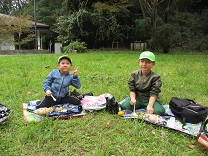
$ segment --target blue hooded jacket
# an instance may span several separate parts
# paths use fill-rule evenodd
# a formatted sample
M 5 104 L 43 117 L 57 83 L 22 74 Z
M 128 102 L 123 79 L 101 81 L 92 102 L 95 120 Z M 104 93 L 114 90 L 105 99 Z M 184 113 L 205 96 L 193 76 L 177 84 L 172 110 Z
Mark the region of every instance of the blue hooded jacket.
M 67 94 L 68 96 L 69 86 L 71 85 L 78 89 L 81 87 L 80 78 L 79 80 L 78 76 L 73 76 L 73 75 L 69 73 L 65 75 L 62 75 L 58 69 L 54 70 L 52 70 L 46 78 L 42 85 L 42 87 L 45 93 L 48 89 L 49 90 L 51 91 L 53 96 L 57 99 L 59 99 L 65 97 Z

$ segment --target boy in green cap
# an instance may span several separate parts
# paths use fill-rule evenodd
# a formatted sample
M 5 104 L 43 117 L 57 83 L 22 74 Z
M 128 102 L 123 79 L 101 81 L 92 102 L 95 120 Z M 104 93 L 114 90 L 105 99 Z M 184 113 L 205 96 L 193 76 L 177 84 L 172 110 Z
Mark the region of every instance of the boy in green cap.
M 129 81 L 128 79 L 128 84 L 130 92 L 130 97 L 125 100 L 121 105 L 121 109 L 124 110 L 133 110 L 134 106 L 134 104 L 136 109 L 145 108 L 147 113 L 150 114 L 157 114 L 161 115 L 165 113 L 165 110 L 161 103 L 157 101 L 160 91 L 161 93 L 161 88 L 162 84 L 160 76 L 150 70 L 155 66 L 155 55 L 151 52 L 147 51 L 140 53 L 139 61 L 138 63 L 140 67 L 140 70 L 137 70 L 132 73 L 131 74 Z

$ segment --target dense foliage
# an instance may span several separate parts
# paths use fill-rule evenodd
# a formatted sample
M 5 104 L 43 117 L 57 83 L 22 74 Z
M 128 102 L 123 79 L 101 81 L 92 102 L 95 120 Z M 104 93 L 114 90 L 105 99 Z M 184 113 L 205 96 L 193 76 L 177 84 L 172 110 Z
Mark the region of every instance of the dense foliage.
M 77 40 L 81 42 L 85 42 L 90 49 L 95 48 L 111 47 L 112 42 L 118 41 L 120 47 L 130 48 L 130 43 L 137 41 L 147 42 L 152 50 L 159 50 L 166 53 L 175 48 L 179 48 L 187 50 L 206 50 L 208 46 L 207 39 L 208 25 L 207 27 L 208 2 L 205 0 L 161 0 L 148 1 L 144 0 L 103 0 L 99 1 L 85 0 L 61 0 L 57 1 L 53 0 L 31 0 L 23 1 L 11 0 L 7 1 L 3 0 L 0 3 L 0 7 L 1 13 L 18 15 L 19 14 L 26 16 L 27 15 L 33 16 L 34 12 L 34 4 L 36 4 L 36 9 L 37 21 L 50 25 L 51 30 L 48 35 L 48 40 L 59 41 L 66 45 Z

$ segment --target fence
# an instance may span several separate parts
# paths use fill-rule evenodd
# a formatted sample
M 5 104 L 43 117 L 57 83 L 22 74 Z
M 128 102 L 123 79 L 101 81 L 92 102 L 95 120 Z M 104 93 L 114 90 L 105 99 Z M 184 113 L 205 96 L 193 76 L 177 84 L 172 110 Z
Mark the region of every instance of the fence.
M 131 43 L 131 50 L 142 50 L 143 51 L 147 49 L 147 43 L 137 42 L 133 43 Z
M 12 55 L 27 54 L 49 54 L 50 53 L 49 50 L 0 50 L 0 55 Z

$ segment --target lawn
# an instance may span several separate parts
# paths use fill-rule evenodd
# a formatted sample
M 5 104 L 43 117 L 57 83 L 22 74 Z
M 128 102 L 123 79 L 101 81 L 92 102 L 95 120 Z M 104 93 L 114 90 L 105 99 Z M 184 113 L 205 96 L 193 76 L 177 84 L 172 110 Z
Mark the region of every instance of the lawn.
M 13 110 L 6 122 L 0 123 L 0 155 L 34 155 L 38 156 L 47 155 L 51 156 L 62 155 L 97 155 L 102 156 L 106 155 L 113 156 L 122 155 L 169 156 L 175 155 L 184 156 L 193 156 L 197 155 L 204 156 L 208 154 L 208 151 L 192 137 L 183 133 L 149 124 L 141 120 L 126 120 L 121 118 L 117 115 L 113 115 L 103 111 L 89 113 L 82 117 L 73 118 L 68 120 L 55 120 L 47 119 L 36 124 L 32 125 L 24 125 L 21 109 L 21 104 L 33 100 L 42 99 L 45 95 L 42 89 L 42 83 L 51 70 L 57 68 L 57 60 L 60 55 L 56 54 L 38 54 L 34 55 L 0 56 L 1 67 L 0 72 L 1 81 L 0 84 L 0 102 Z M 73 68 L 78 66 L 82 87 L 76 91 L 83 93 L 91 92 L 95 95 L 106 93 L 113 94 L 117 102 L 128 96 L 129 92 L 127 82 L 131 72 L 139 68 L 138 63 L 139 52 L 124 51 L 120 52 L 98 52 L 75 54 L 70 54 L 73 64 Z M 156 54 L 156 66 L 152 69 L 161 76 L 163 84 L 162 91 L 160 99 L 162 103 L 168 104 L 171 97 L 178 97 L 192 99 L 205 106 L 208 106 L 208 77 L 207 54 L 190 53 L 178 54 Z M 73 91 L 74 87 L 69 89 Z

